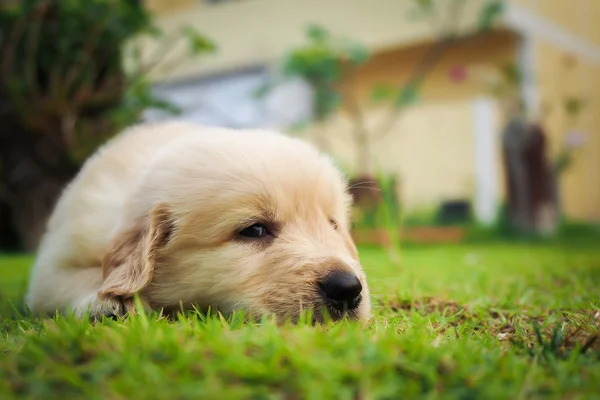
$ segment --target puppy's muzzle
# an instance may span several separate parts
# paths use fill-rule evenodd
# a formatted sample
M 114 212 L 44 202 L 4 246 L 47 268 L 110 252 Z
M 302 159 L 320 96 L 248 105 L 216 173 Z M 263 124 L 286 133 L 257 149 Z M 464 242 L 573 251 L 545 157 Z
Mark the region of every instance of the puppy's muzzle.
M 362 286 L 358 278 L 354 273 L 343 271 L 334 271 L 326 276 L 319 284 L 319 288 L 322 296 L 326 302 L 327 306 L 340 312 L 346 312 L 354 310 L 359 306 L 362 299 Z

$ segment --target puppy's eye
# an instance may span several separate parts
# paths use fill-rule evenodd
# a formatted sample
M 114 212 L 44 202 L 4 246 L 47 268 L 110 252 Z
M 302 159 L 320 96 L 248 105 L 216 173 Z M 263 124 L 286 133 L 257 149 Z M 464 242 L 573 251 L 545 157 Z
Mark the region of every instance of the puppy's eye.
M 334 229 L 337 229 L 338 227 L 338 226 L 337 222 L 333 219 L 329 219 L 329 222 Z
M 240 231 L 239 235 L 243 237 L 257 239 L 264 238 L 272 235 L 268 230 L 264 224 L 257 223 L 246 228 Z

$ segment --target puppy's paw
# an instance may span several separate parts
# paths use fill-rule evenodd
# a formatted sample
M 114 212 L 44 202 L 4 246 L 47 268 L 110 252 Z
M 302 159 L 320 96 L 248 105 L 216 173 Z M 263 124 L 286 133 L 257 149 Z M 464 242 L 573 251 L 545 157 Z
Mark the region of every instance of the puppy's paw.
M 110 318 L 117 319 L 124 316 L 127 312 L 127 309 L 124 303 L 118 298 L 109 298 L 102 301 L 99 310 L 100 314 Z
M 136 312 L 136 304 L 134 298 L 127 298 L 107 296 L 103 296 L 96 294 L 90 294 L 74 305 L 74 309 L 76 317 L 81 318 L 87 315 L 93 320 L 99 320 L 103 317 L 117 319 Z M 142 296 L 139 299 L 143 309 L 147 311 L 151 309 L 148 303 Z
M 99 320 L 103 317 L 117 319 L 124 316 L 127 312 L 127 310 L 121 299 L 117 298 L 105 298 L 103 299 L 97 298 L 90 304 L 89 311 L 89 315 L 92 320 Z

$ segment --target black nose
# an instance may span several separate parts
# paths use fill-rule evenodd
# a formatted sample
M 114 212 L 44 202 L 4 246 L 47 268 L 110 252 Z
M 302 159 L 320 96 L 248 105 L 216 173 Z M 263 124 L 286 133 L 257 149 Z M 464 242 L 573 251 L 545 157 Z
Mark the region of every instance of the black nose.
M 325 278 L 319 285 L 329 305 L 340 311 L 345 311 L 354 309 L 360 304 L 361 298 L 362 286 L 356 275 L 352 273 L 341 271 L 334 271 Z

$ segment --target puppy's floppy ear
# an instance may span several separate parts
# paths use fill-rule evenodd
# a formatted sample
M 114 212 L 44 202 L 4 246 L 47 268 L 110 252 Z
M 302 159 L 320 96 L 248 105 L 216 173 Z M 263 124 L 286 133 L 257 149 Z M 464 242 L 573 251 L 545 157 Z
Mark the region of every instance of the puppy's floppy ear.
M 115 239 L 103 259 L 103 284 L 99 292 L 99 297 L 130 297 L 145 288 L 151 281 L 156 263 L 157 251 L 169 242 L 174 225 L 170 211 L 166 205 L 161 204 L 155 207 L 147 217 L 132 228 L 122 231 Z

